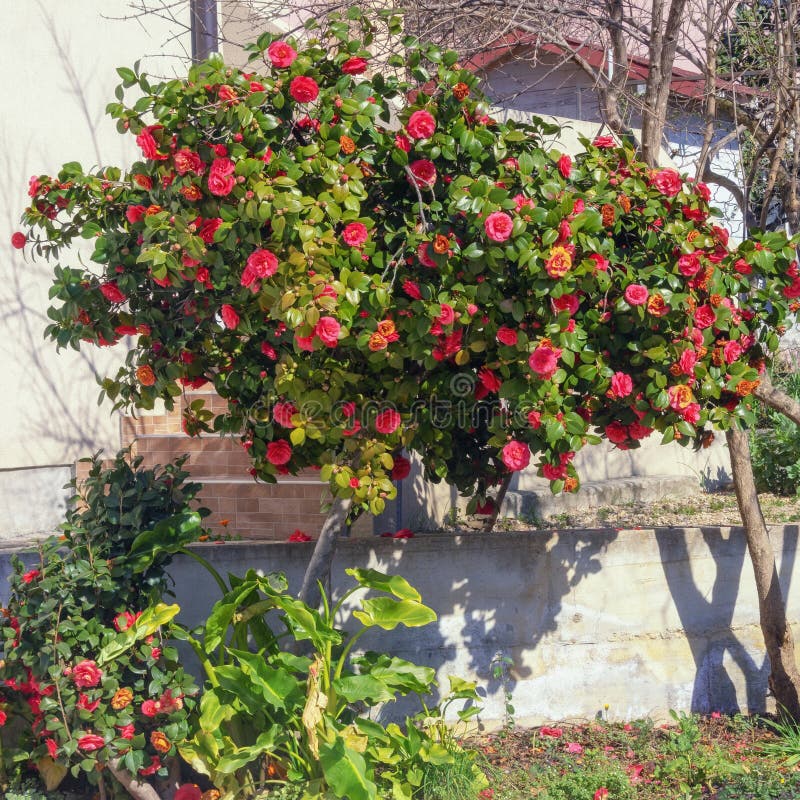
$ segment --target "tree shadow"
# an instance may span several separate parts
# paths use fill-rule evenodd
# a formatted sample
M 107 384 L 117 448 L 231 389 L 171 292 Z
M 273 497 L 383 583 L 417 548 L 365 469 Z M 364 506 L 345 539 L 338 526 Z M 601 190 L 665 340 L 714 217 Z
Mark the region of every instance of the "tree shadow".
M 656 539 L 667 584 L 690 649 L 696 670 L 690 704 L 691 712 L 708 713 L 715 711 L 734 713 L 744 710 L 753 713 L 765 711 L 770 667 L 759 629 L 751 621 L 758 618 L 758 603 L 753 589 L 742 592 L 742 579 L 752 582 L 749 572 L 744 571 L 747 549 L 743 528 L 701 527 L 702 544 L 682 528 L 656 529 Z M 798 526 L 785 526 L 781 549 L 779 579 L 785 598 L 789 591 L 798 536 Z M 701 559 L 713 559 L 715 567 L 711 581 L 695 579 Z M 744 697 L 737 691 L 732 669 L 741 673 L 744 683 Z

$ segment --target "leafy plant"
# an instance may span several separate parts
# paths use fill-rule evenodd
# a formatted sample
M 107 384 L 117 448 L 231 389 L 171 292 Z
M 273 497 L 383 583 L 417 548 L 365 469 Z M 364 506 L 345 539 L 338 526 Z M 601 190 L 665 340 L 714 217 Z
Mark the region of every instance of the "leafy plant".
M 141 458 L 131 459 L 124 450 L 107 466 L 94 456 L 85 482 L 69 484 L 75 492 L 61 536 L 50 538 L 39 545 L 35 565 L 15 558 L 8 606 L 2 610 L 2 659 L 0 663 L 0 720 L 9 722 L 3 730 L 4 764 L 15 782 L 30 761 L 35 765 L 47 790 L 56 788 L 68 773 L 95 785 L 117 772 L 142 777 L 167 775 L 167 761 L 176 755 L 175 745 L 188 733 L 187 713 L 196 690 L 192 677 L 184 672 L 170 638 L 181 634 L 172 621 L 179 607 L 161 602 L 168 589 L 166 569 L 172 554 L 201 533 L 204 510 L 189 510 L 199 485 L 187 482 L 182 460 L 162 468 L 141 469 Z M 149 546 L 155 539 L 168 545 Z
M 362 711 L 407 695 L 425 696 L 435 687 L 434 670 L 386 654 L 373 652 L 355 653 L 355 645 L 369 629 L 392 630 L 398 626 L 419 627 L 435 620 L 435 613 L 421 602 L 420 594 L 400 576 L 389 576 L 371 569 L 348 569 L 356 584 L 334 604 L 324 596 L 321 612 L 290 596 L 283 575 L 260 576 L 250 570 L 243 579 L 232 577 L 229 591 L 213 608 L 204 627 L 202 640 L 190 639 L 207 675 L 195 736 L 180 747 L 181 754 L 196 771 L 206 774 L 227 800 L 286 783 L 303 785 L 305 798 L 322 797 L 370 800 L 388 793 L 398 800 L 418 796 L 431 766 L 458 765 L 463 774 L 467 769 L 460 748 L 447 733 L 443 715 L 448 704 L 462 700 L 473 704 L 456 715 L 465 720 L 477 713 L 475 685 L 452 678 L 450 695 L 433 711 L 423 704 L 421 714 L 402 728 L 394 722 L 385 726 L 361 715 Z M 335 627 L 335 618 L 354 594 L 366 590 L 351 615 L 361 626 L 349 636 Z M 483 779 L 479 769 L 471 765 L 471 786 L 480 788 Z M 288 634 L 290 645 L 280 643 Z

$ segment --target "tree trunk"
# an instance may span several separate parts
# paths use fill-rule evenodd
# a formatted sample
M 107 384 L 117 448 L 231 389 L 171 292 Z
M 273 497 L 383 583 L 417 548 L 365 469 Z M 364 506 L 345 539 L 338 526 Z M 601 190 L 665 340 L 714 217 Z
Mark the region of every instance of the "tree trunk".
M 800 721 L 800 675 L 796 665 L 793 637 L 786 618 L 786 606 L 778 578 L 774 552 L 758 501 L 750 458 L 748 435 L 746 431 L 732 430 L 727 433 L 727 438 L 738 505 L 744 526 L 748 549 L 754 570 L 759 606 L 761 627 L 770 661 L 771 672 L 769 680 L 770 687 L 780 710 L 796 721 Z
M 323 582 L 330 577 L 331 567 L 339 536 L 346 526 L 347 517 L 352 501 L 348 499 L 334 498 L 333 502 L 317 542 L 304 576 L 301 589 L 298 596 L 300 600 L 313 607 L 318 607 L 321 597 L 318 582 Z
M 483 532 L 492 532 L 497 520 L 506 494 L 513 476 L 513 472 L 508 472 L 503 478 L 494 501 L 494 506 L 492 512 L 484 523 Z
M 765 372 L 760 378 L 760 382 L 754 394 L 757 399 L 769 407 L 785 416 L 800 426 L 800 403 L 792 397 L 780 389 L 774 386 L 768 373 Z
M 154 787 L 149 784 L 138 779 L 121 766 L 121 762 L 119 758 L 114 758 L 109 761 L 107 765 L 110 772 L 131 796 L 137 800 L 161 800 Z

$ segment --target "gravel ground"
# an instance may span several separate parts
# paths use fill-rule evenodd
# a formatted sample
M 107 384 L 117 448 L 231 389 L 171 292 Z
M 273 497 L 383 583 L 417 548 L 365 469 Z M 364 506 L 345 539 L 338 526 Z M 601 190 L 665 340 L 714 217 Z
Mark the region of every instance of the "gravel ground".
M 559 514 L 541 521 L 538 525 L 531 525 L 530 521 L 506 519 L 498 520 L 496 531 L 530 529 L 534 527 L 542 529 L 589 528 L 637 528 L 699 526 L 725 526 L 742 524 L 733 490 L 708 493 L 697 493 L 696 495 L 647 503 L 630 503 Z M 763 493 L 760 497 L 762 511 L 768 524 L 787 524 L 800 522 L 800 497 L 784 497 Z

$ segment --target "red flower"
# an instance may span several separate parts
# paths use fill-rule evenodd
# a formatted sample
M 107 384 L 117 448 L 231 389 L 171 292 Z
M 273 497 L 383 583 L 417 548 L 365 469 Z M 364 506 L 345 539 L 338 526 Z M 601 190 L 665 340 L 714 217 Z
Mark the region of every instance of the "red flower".
M 123 611 L 114 618 L 113 622 L 115 629 L 119 632 L 124 631 L 131 627 L 141 615 L 141 612 L 134 613 L 129 611 Z
M 144 716 L 151 717 L 155 717 L 160 711 L 160 707 L 158 702 L 153 700 L 147 700 L 142 703 L 141 708 L 141 712 Z
M 240 318 L 238 314 L 232 306 L 228 304 L 223 304 L 220 309 L 220 314 L 224 327 L 231 330 L 236 329 L 240 322 Z
M 396 539 L 405 539 L 414 538 L 414 533 L 410 529 L 406 528 L 402 528 L 393 533 L 391 538 Z
M 0 727 L 4 726 L 7 720 L 7 715 L 5 711 L 0 710 Z M 53 740 L 49 740 L 47 741 L 51 741 Z
M 405 479 L 410 474 L 411 466 L 409 459 L 398 455 L 393 458 L 394 465 L 391 471 L 390 476 L 393 481 L 397 481 Z
M 515 440 L 511 440 L 502 448 L 501 457 L 503 462 L 508 469 L 512 471 L 519 471 L 524 469 L 529 465 L 531 456 L 530 450 L 527 444 Z
M 449 304 L 443 303 L 440 306 L 440 314 L 435 320 L 443 326 L 451 325 L 455 322 L 456 316 L 454 309 Z
M 133 740 L 135 733 L 135 727 L 132 723 L 124 726 L 117 726 L 119 733 L 119 738 L 127 740 Z
M 516 346 L 518 342 L 518 335 L 516 331 L 511 328 L 502 325 L 498 330 L 496 336 L 497 340 L 501 343 L 508 346 Z
M 231 174 L 225 175 L 213 171 L 209 173 L 208 182 L 208 188 L 210 192 L 216 196 L 227 196 L 233 189 L 236 183 L 235 176 Z
M 51 738 L 46 738 L 45 742 L 48 753 L 51 758 L 55 760 L 56 756 L 57 756 L 58 746 L 55 740 Z
M 693 277 L 701 268 L 701 263 L 697 253 L 693 252 L 694 253 L 684 254 L 678 260 L 678 269 L 681 274 L 687 277 Z
M 95 661 L 91 660 L 83 660 L 73 667 L 71 673 L 72 678 L 76 686 L 80 688 L 91 688 L 96 686 L 100 683 L 103 673 L 97 666 Z
M 307 542 L 312 541 L 312 537 L 308 535 L 304 532 L 298 529 L 296 529 L 287 539 L 288 542 Z
M 277 440 L 267 444 L 267 450 L 266 457 L 269 462 L 276 466 L 281 466 L 286 464 L 290 461 L 292 454 L 292 449 L 289 443 L 284 440 Z
M 296 50 L 283 40 L 278 40 L 271 43 L 267 51 L 268 56 L 273 66 L 280 68 L 284 68 L 289 66 L 293 63 L 297 56 Z
M 159 756 L 152 756 L 150 765 L 144 767 L 139 770 L 139 774 L 145 776 L 149 776 L 154 774 L 159 771 L 162 765 Z
M 405 135 L 401 134 L 396 134 L 394 142 L 396 147 L 402 150 L 407 153 L 410 152 L 412 145 L 409 139 Z
M 141 149 L 144 156 L 149 159 L 154 160 L 166 160 L 169 156 L 159 153 L 157 144 L 151 132 L 162 126 L 146 126 L 136 137 L 136 143 Z
M 257 249 L 248 257 L 245 269 L 242 274 L 241 285 L 252 288 L 257 280 L 270 277 L 277 271 L 279 264 L 277 257 L 270 251 L 263 249 Z
M 621 445 L 628 441 L 628 431 L 625 425 L 617 421 L 615 421 L 606 426 L 605 431 L 606 438 L 614 444 Z
M 712 305 L 705 304 L 697 308 L 694 315 L 694 322 L 697 327 L 703 329 L 710 327 L 716 320 L 716 315 Z
M 184 784 L 178 788 L 173 797 L 173 800 L 200 800 L 202 796 L 202 790 L 195 784 Z
M 527 420 L 530 426 L 534 429 L 540 428 L 541 424 L 541 412 L 534 410 L 530 410 L 527 415 Z
M 78 739 L 78 748 L 87 752 L 97 751 L 105 746 L 105 741 L 103 737 L 95 734 L 86 734 Z
M 601 787 L 596 790 L 593 796 L 593 800 L 606 800 L 609 796 L 609 791 L 606 787 Z
M 489 239 L 498 242 L 505 242 L 511 235 L 513 227 L 513 221 L 509 215 L 501 211 L 497 211 L 488 215 L 484 222 L 485 232 Z
M 263 355 L 272 360 L 277 360 L 277 353 L 273 346 L 266 342 L 263 342 L 260 348 Z
M 430 188 L 435 184 L 437 175 L 435 167 L 432 161 L 425 159 L 413 161 L 408 167 L 417 183 L 424 188 Z
M 485 366 L 478 371 L 478 377 L 481 385 L 489 392 L 498 392 L 502 385 L 502 382 L 492 370 Z
M 419 110 L 412 113 L 406 126 L 406 130 L 411 137 L 415 139 L 430 139 L 434 132 L 436 127 L 436 122 L 433 116 L 428 112 L 424 110 Z
M 421 298 L 421 293 L 418 285 L 413 281 L 408 279 L 404 281 L 402 288 L 405 293 L 413 299 L 420 300 Z
M 207 244 L 212 244 L 214 241 L 214 235 L 222 223 L 222 218 L 214 218 L 206 220 L 199 218 L 195 221 L 195 225 L 198 226 L 198 236 Z
M 24 584 L 29 584 L 39 577 L 41 574 L 40 570 L 34 569 L 23 574 L 21 578 Z
M 572 159 L 568 154 L 564 154 L 559 158 L 558 163 L 558 167 L 559 171 L 564 178 L 569 179 L 572 167 Z
M 315 327 L 314 334 L 328 347 L 337 347 L 339 336 L 341 329 L 340 323 L 333 317 L 328 316 L 320 318 Z
M 609 261 L 603 256 L 597 253 L 593 253 L 588 257 L 595 262 L 595 270 L 604 272 L 608 270 L 609 266 Z
M 76 704 L 77 708 L 92 713 L 99 707 L 100 703 L 99 699 L 92 701 L 89 700 L 88 696 L 83 693 L 79 693 L 79 698 Z
M 550 379 L 558 368 L 558 359 L 561 354 L 561 350 L 557 348 L 553 348 L 551 344 L 541 344 L 531 354 L 529 358 L 529 367 L 543 379 Z
M 733 267 L 736 272 L 742 275 L 748 275 L 752 273 L 752 266 L 745 261 L 746 260 L 740 258 L 734 263 Z
M 616 144 L 613 136 L 606 135 L 604 136 L 598 136 L 593 140 L 592 145 L 600 149 L 613 148 Z
M 198 154 L 185 147 L 176 152 L 173 157 L 176 171 L 181 175 L 191 172 L 198 175 L 202 175 L 205 170 L 205 165 Z
M 626 397 L 632 392 L 633 386 L 632 379 L 628 374 L 621 372 L 616 372 L 611 379 L 611 387 L 609 391 L 611 399 L 620 399 Z
M 375 428 L 380 434 L 389 435 L 395 432 L 401 423 L 401 416 L 395 409 L 388 409 L 377 414 L 375 421 Z
M 342 233 L 342 238 L 345 243 L 352 247 L 359 247 L 367 241 L 368 233 L 366 226 L 362 223 L 358 222 L 352 222 L 345 227 Z
M 580 304 L 579 298 L 573 294 L 565 294 L 560 297 L 552 300 L 553 306 L 556 312 L 567 311 L 572 316 L 578 311 Z
M 297 76 L 291 81 L 289 89 L 291 95 L 294 100 L 300 103 L 305 103 L 312 102 L 319 96 L 319 87 L 314 79 L 306 76 Z
M 290 402 L 284 402 L 282 403 L 276 403 L 273 409 L 273 418 L 280 426 L 287 428 L 293 428 L 295 427 L 292 421 L 292 416 L 297 413 L 296 407 Z
M 20 232 L 16 232 L 12 234 L 11 241 L 12 246 L 17 249 L 21 249 L 25 247 L 26 241 L 26 237 L 24 233 Z
M 681 191 L 683 183 L 680 174 L 674 169 L 665 168 L 654 172 L 651 177 L 652 185 L 662 194 L 670 197 L 674 196 Z
M 100 290 L 104 297 L 111 303 L 122 303 L 126 301 L 127 297 L 119 288 L 115 280 L 100 285 Z
M 341 71 L 346 74 L 354 75 L 363 73 L 366 70 L 368 63 L 366 59 L 359 57 L 351 57 L 344 62 L 341 67 Z
M 634 306 L 642 305 L 647 302 L 649 294 L 647 289 L 644 285 L 638 284 L 630 284 L 625 288 L 624 296 L 629 305 Z

